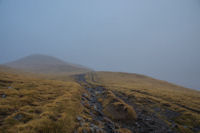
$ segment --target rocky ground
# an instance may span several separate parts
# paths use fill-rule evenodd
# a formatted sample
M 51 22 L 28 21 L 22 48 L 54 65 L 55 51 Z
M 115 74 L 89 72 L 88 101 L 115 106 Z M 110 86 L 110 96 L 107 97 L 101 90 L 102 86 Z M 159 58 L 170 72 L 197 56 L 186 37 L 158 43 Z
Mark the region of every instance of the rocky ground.
M 98 86 L 92 87 L 92 85 L 87 83 L 84 78 L 84 75 L 80 75 L 76 77 L 78 81 L 85 89 L 85 93 L 82 94 L 81 103 L 82 104 L 84 108 L 83 112 L 83 116 L 77 116 L 77 121 L 79 121 L 79 126 L 76 130 L 75 133 L 172 133 L 176 132 L 172 130 L 172 127 L 169 127 L 169 125 L 159 118 L 155 113 L 149 112 L 144 108 L 140 107 L 139 107 L 127 99 L 127 97 L 120 94 L 116 92 L 113 92 L 116 96 L 122 100 L 127 104 L 131 106 L 135 109 L 137 116 L 137 120 L 133 123 L 126 123 L 118 121 L 114 121 L 109 118 L 104 114 L 102 105 L 101 104 L 98 100 L 98 98 L 103 98 L 103 95 L 106 90 L 106 88 Z

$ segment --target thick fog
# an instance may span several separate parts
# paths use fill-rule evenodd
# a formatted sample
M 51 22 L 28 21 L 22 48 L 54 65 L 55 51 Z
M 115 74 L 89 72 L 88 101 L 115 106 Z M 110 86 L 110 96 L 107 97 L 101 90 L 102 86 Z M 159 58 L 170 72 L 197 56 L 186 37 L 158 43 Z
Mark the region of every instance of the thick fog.
M 37 53 L 50 55 L 58 57 L 66 61 L 84 65 L 96 70 L 119 71 L 137 73 L 143 74 L 171 82 L 191 88 L 200 89 L 200 0 L 0 0 L 0 63 L 2 64 L 28 55 Z

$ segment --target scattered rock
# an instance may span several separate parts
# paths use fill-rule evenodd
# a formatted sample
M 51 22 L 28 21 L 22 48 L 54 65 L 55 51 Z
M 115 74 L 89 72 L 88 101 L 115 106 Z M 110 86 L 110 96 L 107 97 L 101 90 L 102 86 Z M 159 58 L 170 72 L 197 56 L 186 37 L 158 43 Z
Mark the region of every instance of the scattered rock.
M 23 117 L 23 114 L 18 114 L 14 116 L 14 120 L 15 119 L 19 121 L 22 119 L 23 119 L 24 115 Z
M 84 129 L 83 128 L 82 133 L 88 133 L 86 129 Z
M 161 108 L 157 107 L 156 107 L 152 109 L 156 112 L 160 112 L 161 110 Z
M 184 128 L 188 128 L 188 126 L 183 126 Z
M 96 109 L 97 111 L 97 106 L 96 105 L 93 106 L 95 111 Z
M 144 119 L 147 121 L 151 121 L 153 119 L 149 118 Z
M 82 96 L 87 98 L 89 96 L 87 95 L 89 94 L 85 93 L 83 94 L 82 95 Z
M 2 94 L 1 96 L 2 98 L 6 98 L 8 96 L 6 94 Z
M 130 122 L 125 121 L 129 118 L 130 114 L 123 122 L 117 121 L 119 120 L 112 121 L 113 119 L 111 116 L 112 120 L 110 119 L 104 114 L 102 105 L 99 99 L 100 99 L 104 100 L 107 89 L 106 89 L 102 87 L 96 87 L 92 88 L 87 86 L 92 86 L 89 84 L 84 88 L 88 91 L 87 92 L 82 94 L 81 102 L 84 107 L 84 111 L 83 112 L 86 117 L 88 117 L 88 120 L 79 116 L 78 115 L 77 119 L 79 122 L 80 127 L 76 130 L 80 133 L 130 133 L 134 132 L 139 133 L 159 133 L 163 132 L 170 133 L 174 133 L 174 131 L 172 131 L 172 127 L 176 127 L 177 125 L 175 124 L 170 127 L 164 122 L 160 119 L 154 114 L 149 112 L 146 108 L 141 108 L 130 99 L 132 98 L 127 98 L 127 96 L 119 93 L 120 92 L 113 92 L 113 95 L 117 95 L 115 96 L 124 102 L 124 104 L 116 104 L 118 108 L 116 108 L 116 110 L 120 109 L 119 110 L 116 114 L 118 116 L 123 115 L 122 112 L 127 115 L 127 112 L 130 112 L 131 107 L 136 108 L 135 112 L 138 116 L 132 124 L 131 120 Z M 171 118 L 175 117 L 178 115 L 170 110 L 164 110 L 158 107 L 157 107 L 153 109 L 156 112 L 160 112 L 165 113 L 165 116 L 169 116 Z M 83 82 L 87 84 L 86 80 L 85 80 L 83 75 L 83 77 L 79 77 L 79 81 Z M 111 110 L 107 109 L 110 111 L 111 111 L 111 115 L 113 112 L 111 107 Z M 152 101 L 148 101 L 146 102 L 152 103 Z M 127 103 L 127 106 L 120 106 L 122 105 L 126 105 Z
M 115 125 L 111 123 L 106 123 L 107 128 L 109 128 L 111 130 L 115 130 Z
M 20 88 L 15 88 L 16 90 L 20 90 Z
M 170 121 L 171 121 L 177 117 L 181 115 L 181 113 L 168 109 L 165 109 L 164 113 L 163 113 L 166 118 Z
M 193 129 L 194 132 L 200 132 L 200 125 L 195 127 Z
M 84 101 L 86 100 L 85 97 L 82 97 L 81 100 Z
M 80 125 L 81 127 L 84 126 L 85 123 L 84 122 L 80 122 Z
M 177 124 L 174 123 L 170 126 L 173 128 L 177 128 L 178 127 Z
M 82 119 L 82 117 L 78 116 L 75 118 L 79 121 L 83 120 Z
M 95 91 L 96 96 L 97 95 L 101 93 L 100 91 Z
M 98 116 L 103 116 L 103 113 L 100 111 L 98 110 L 97 109 L 95 114 Z

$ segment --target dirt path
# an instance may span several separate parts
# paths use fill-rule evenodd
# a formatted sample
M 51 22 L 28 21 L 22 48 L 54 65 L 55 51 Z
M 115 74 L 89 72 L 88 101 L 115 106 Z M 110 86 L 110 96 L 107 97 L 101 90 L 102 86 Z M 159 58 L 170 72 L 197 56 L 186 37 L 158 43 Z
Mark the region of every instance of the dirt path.
M 135 104 L 130 101 L 127 97 L 120 94 L 116 92 L 114 92 L 115 95 L 121 99 L 126 103 L 132 106 L 135 110 L 137 114 L 137 118 L 138 116 L 136 123 L 136 127 L 134 127 L 135 131 L 135 132 L 142 133 L 175 133 L 177 132 L 173 131 L 169 125 L 157 116 L 157 114 L 150 112 L 143 107 L 139 107 Z
M 90 117 L 92 119 L 84 119 L 83 117 L 79 116 L 78 115 L 77 119 L 82 127 L 86 127 L 85 129 L 81 129 L 81 132 L 85 133 L 89 132 L 94 133 L 114 133 L 117 131 L 114 131 L 120 127 L 114 122 L 104 115 L 103 111 L 101 110 L 103 109 L 101 104 L 97 99 L 98 95 L 102 94 L 104 90 L 104 88 L 100 87 L 91 88 L 83 86 L 85 87 L 86 93 L 82 94 L 81 103 L 85 108 L 84 112 L 83 112 L 85 115 Z M 84 78 L 84 75 L 79 75 L 77 78 L 77 79 L 80 84 L 85 83 L 87 83 Z M 74 131 L 77 132 L 79 131 Z
M 110 119 L 104 114 L 102 110 L 103 110 L 102 106 L 100 102 L 98 102 L 98 97 L 102 96 L 102 95 L 106 89 L 102 87 L 94 87 L 86 82 L 84 76 L 86 75 L 78 75 L 76 78 L 79 83 L 85 88 L 85 92 L 86 93 L 82 94 L 81 103 L 84 107 L 84 111 L 83 112 L 84 116 L 89 116 L 86 118 L 85 118 L 81 116 L 77 116 L 77 120 L 78 120 L 80 125 L 78 129 L 74 132 L 77 133 L 123 133 L 118 131 L 118 129 L 123 128 L 129 129 L 131 132 L 136 133 L 174 133 L 167 124 L 156 116 L 155 114 L 148 112 L 142 108 L 140 108 L 130 102 L 126 97 L 115 92 L 113 92 L 114 94 L 126 103 L 130 105 L 135 108 L 138 117 L 136 122 L 134 123 L 136 124 L 128 125 L 123 123 L 117 122 L 115 122 Z M 90 118 L 89 120 L 88 117 Z

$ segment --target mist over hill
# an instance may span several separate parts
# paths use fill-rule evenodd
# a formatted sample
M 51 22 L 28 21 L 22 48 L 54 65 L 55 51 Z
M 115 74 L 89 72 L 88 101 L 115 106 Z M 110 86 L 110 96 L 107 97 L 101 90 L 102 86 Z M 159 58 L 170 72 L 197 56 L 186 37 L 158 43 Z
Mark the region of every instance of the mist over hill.
M 122 133 L 200 133 L 200 44 L 200 0 L 124 0 L 77 0 L 73 1 L 63 0 L 0 0 L 0 118 L 0 133 Z
M 74 64 L 66 62 L 54 57 L 46 55 L 39 54 L 35 54 L 33 55 L 27 56 L 18 60 L 4 64 L 4 65 L 9 67 L 12 68 L 21 70 L 29 72 L 39 73 L 48 74 L 46 73 L 53 74 L 67 73 L 72 72 L 85 72 L 90 71 L 92 70 L 88 68 L 77 64 Z

